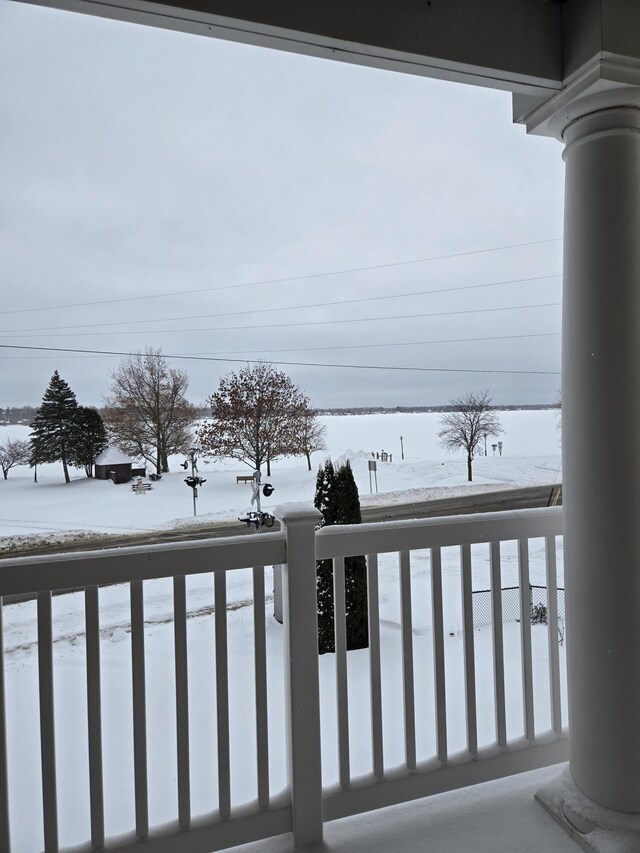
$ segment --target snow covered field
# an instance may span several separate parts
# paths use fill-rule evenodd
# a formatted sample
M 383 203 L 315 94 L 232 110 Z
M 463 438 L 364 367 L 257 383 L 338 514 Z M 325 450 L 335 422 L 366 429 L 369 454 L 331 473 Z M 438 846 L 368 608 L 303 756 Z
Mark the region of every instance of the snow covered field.
M 163 478 L 150 494 L 137 497 L 126 487 L 79 477 L 66 487 L 56 466 L 49 466 L 35 486 L 28 468 L 11 472 L 9 481 L 1 483 L 3 535 L 77 529 L 118 531 L 163 526 L 177 519 L 188 521 L 190 498 L 182 470 Z M 435 442 L 437 415 L 380 415 L 327 418 L 329 451 L 335 460 L 346 453 L 352 460 L 362 495 L 368 494 L 367 453 L 384 449 L 394 453 L 393 464 L 378 464 L 381 493 L 374 500 L 404 500 L 406 494 L 443 494 L 466 487 L 464 458 L 445 457 Z M 25 853 L 42 849 L 41 787 L 35 602 L 4 606 L 4 637 L 10 789 L 10 817 L 16 852 Z M 89 836 L 84 604 L 81 594 L 68 594 L 53 599 L 55 701 L 59 823 L 62 845 L 80 843 Z M 130 616 L 127 586 L 100 590 L 101 659 L 106 828 L 107 836 L 127 831 L 134 826 Z M 150 821 L 153 826 L 174 818 L 177 810 L 172 581 L 145 581 L 145 601 Z M 193 815 L 213 810 L 217 801 L 214 608 L 212 575 L 188 577 L 189 706 L 191 737 L 191 787 Z M 245 570 L 228 572 L 228 605 L 232 805 L 238 805 L 256 798 L 252 574 Z M 555 412 L 505 412 L 504 456 L 477 459 L 474 466 L 478 484 L 516 485 L 558 480 L 559 453 Z M 380 555 L 380 603 L 385 767 L 400 765 L 404 757 L 402 718 L 402 658 L 397 554 Z M 411 574 L 418 761 L 429 760 L 435 753 L 433 655 L 429 552 L 413 552 Z M 449 752 L 465 748 L 464 672 L 459 557 L 458 548 L 443 549 L 443 582 Z M 271 618 L 272 601 L 266 598 L 271 792 L 284 788 L 283 628 Z M 368 649 L 348 654 L 352 776 L 371 771 Z M 235 483 L 239 465 L 217 463 L 208 467 L 199 510 L 210 519 L 232 517 L 247 507 L 248 487 Z M 479 745 L 495 739 L 491 628 L 475 631 Z M 511 740 L 523 734 L 521 654 L 518 622 L 505 624 L 505 669 L 508 735 Z M 324 784 L 338 781 L 335 706 L 335 655 L 320 658 Z M 548 627 L 532 626 L 536 732 L 550 728 L 548 692 Z M 272 479 L 278 501 L 312 499 L 315 471 L 307 473 L 303 459 L 277 462 Z M 489 547 L 473 546 L 473 589 L 489 587 Z M 516 543 L 502 544 L 502 586 L 517 585 Z M 530 541 L 530 582 L 545 584 L 543 541 Z M 560 645 L 563 700 L 565 714 L 564 645 Z M 406 460 L 400 461 L 399 434 L 404 436 Z M 560 542 L 558 584 L 563 585 Z M 267 568 L 266 590 L 272 589 L 271 571 Z
M 270 480 L 276 490 L 271 499 L 264 501 L 264 509 L 292 501 L 313 501 L 317 465 L 329 454 L 334 460 L 350 457 L 364 506 L 373 503 L 404 503 L 489 487 L 495 488 L 553 483 L 560 480 L 560 452 L 556 410 L 502 412 L 500 416 L 504 428 L 502 456 L 492 455 L 491 438 L 488 442 L 489 456 L 474 460 L 474 486 L 467 486 L 464 454 L 447 454 L 436 444 L 440 418 L 437 413 L 325 417 L 328 450 L 313 454 L 313 470 L 309 473 L 304 458 L 283 459 L 274 463 Z M 179 466 L 182 456 L 170 459 L 171 471 L 146 494 L 134 495 L 129 486 L 86 478 L 83 471 L 76 471 L 70 484 L 64 483 L 60 464 L 38 466 L 38 484 L 33 483 L 33 471 L 24 465 L 11 470 L 8 481 L 0 481 L 0 548 L 19 545 L 23 537 L 36 537 L 43 541 L 59 541 L 66 534 L 116 534 L 193 524 L 191 491 L 184 483 L 185 472 Z M 236 483 L 236 475 L 250 473 L 248 466 L 229 460 L 199 463 L 199 471 L 208 481 L 199 491 L 198 518 L 205 522 L 232 520 L 249 508 L 250 486 Z M 371 453 L 383 450 L 393 454 L 393 463 L 378 463 L 378 495 L 370 495 L 367 462 Z M 0 441 L 8 437 L 27 438 L 30 430 L 25 426 L 1 426 Z M 404 439 L 405 461 L 401 461 L 400 436 Z

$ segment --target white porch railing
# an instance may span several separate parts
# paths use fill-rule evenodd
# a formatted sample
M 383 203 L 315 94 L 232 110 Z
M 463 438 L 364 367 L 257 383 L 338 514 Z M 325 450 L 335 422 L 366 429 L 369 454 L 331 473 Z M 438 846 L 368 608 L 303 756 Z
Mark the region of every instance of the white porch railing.
M 556 546 L 563 522 L 560 508 L 325 528 L 316 533 L 317 511 L 305 506 L 283 507 L 281 533 L 49 557 L 12 559 L 0 562 L 0 642 L 2 638 L 2 614 L 14 595 L 37 595 L 37 656 L 43 839 L 46 853 L 59 851 L 57 792 L 61 758 L 56 754 L 54 627 L 51 595 L 62 590 L 83 589 L 90 839 L 77 850 L 134 851 L 143 846 L 152 853 L 211 851 L 290 831 L 299 844 L 320 840 L 324 821 L 562 761 L 568 756 L 562 724 L 560 662 L 557 639 Z M 127 584 L 130 605 L 131 701 L 135 819 L 127 836 L 105 838 L 104 743 L 100 587 L 111 584 Z M 175 704 L 176 819 L 161 826 L 150 826 L 149 807 L 148 725 L 152 711 L 147 695 L 148 650 L 145 643 L 145 584 L 161 577 L 172 581 L 174 695 L 165 699 Z M 217 800 L 206 814 L 192 815 L 191 763 L 201 737 L 190 719 L 190 666 L 193 650 L 188 641 L 187 576 L 213 574 L 213 609 L 215 648 L 215 694 L 210 712 L 215 727 Z M 252 570 L 253 629 L 254 765 L 244 771 L 255 775 L 256 800 L 238 806 L 232 798 L 227 583 L 232 571 Z M 349 666 L 345 640 L 344 557 L 367 554 L 370 647 L 367 655 L 371 746 L 371 772 L 356 775 L 351 770 Z M 316 632 L 315 559 L 333 559 L 336 589 L 335 726 L 337 735 L 338 783 L 322 784 L 319 669 Z M 403 729 L 404 761 L 389 763 L 384 747 L 383 686 L 379 586 L 379 555 L 399 554 L 398 569 L 401 651 L 397 664 L 402 673 L 402 713 L 392 724 Z M 269 727 L 273 688 L 267 686 L 268 648 L 265 618 L 265 566 L 283 565 L 284 617 L 284 704 L 287 747 L 287 783 L 284 791 L 271 791 Z M 493 611 L 491 634 L 495 736 L 491 744 L 478 745 L 476 658 L 472 605 L 473 547 L 481 542 L 488 548 Z M 413 616 L 420 604 L 412 596 L 412 558 L 426 551 L 429 563 L 435 751 L 429 758 L 420 757 L 417 750 L 416 669 Z M 464 679 L 463 694 L 466 749 L 453 752 L 449 746 L 445 614 L 443 603 L 443 548 L 459 547 L 459 586 Z M 505 641 L 501 610 L 501 542 L 516 542 L 522 617 L 519 626 L 523 736 L 508 740 L 505 665 Z M 529 541 L 543 538 L 548 592 L 549 730 L 541 733 L 535 726 L 531 622 L 529 618 Z M 18 852 L 10 843 L 18 828 L 10 821 L 11 768 L 7 753 L 18 751 L 8 742 L 4 666 L 0 667 L 0 850 Z
M 372 744 L 371 774 L 352 780 L 349 769 L 349 717 L 344 636 L 344 597 L 336 595 L 336 677 L 339 783 L 324 789 L 323 814 L 326 821 L 404 801 L 521 772 L 568 759 L 566 735 L 562 725 L 557 603 L 556 548 L 562 525 L 561 509 L 543 509 L 413 521 L 324 528 L 317 534 L 317 558 L 334 560 L 334 579 L 341 583 L 345 557 L 367 553 L 370 636 L 369 671 Z M 384 760 L 378 605 L 378 555 L 390 552 L 398 553 L 402 682 L 403 686 L 402 719 L 396 722 L 404 732 L 404 760 L 400 766 L 387 767 Z M 435 755 L 419 763 L 416 756 L 415 677 L 411 554 L 426 548 L 430 564 L 433 671 L 435 712 Z M 459 698 L 465 705 L 466 750 L 452 754 L 448 745 L 442 562 L 443 548 L 458 546 L 464 666 L 464 695 Z M 483 748 L 478 747 L 476 664 L 472 598 L 472 546 L 482 543 L 488 547 L 492 596 L 492 655 L 495 738 Z M 508 742 L 505 692 L 504 639 L 501 586 L 501 542 L 516 542 L 521 615 L 519 623 L 524 736 Z M 544 539 L 546 583 L 548 590 L 549 717 L 551 729 L 537 734 L 534 717 L 534 693 L 529 588 L 529 542 L 533 539 Z

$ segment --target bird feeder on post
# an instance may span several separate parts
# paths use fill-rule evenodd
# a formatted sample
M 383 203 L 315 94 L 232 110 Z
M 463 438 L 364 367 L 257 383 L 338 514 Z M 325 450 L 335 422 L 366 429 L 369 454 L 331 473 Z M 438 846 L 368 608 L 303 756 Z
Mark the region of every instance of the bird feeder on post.
M 198 475 L 197 462 L 197 458 L 195 455 L 195 449 L 192 449 L 189 454 L 189 459 L 191 466 L 191 475 L 185 478 L 184 482 L 193 489 L 193 514 L 195 518 L 197 515 L 197 508 L 198 486 L 202 485 L 207 481 Z M 189 464 L 190 463 L 186 459 L 182 466 L 186 471 Z
M 261 494 L 269 498 L 275 489 L 270 483 L 261 483 L 261 472 L 255 469 L 252 482 L 252 493 L 251 504 L 256 504 L 256 510 L 250 510 L 244 517 L 239 517 L 239 521 L 246 523 L 248 528 L 254 527 L 255 532 L 260 533 L 263 526 L 269 528 L 273 526 L 275 522 L 275 518 L 272 514 L 262 511 L 261 506 Z

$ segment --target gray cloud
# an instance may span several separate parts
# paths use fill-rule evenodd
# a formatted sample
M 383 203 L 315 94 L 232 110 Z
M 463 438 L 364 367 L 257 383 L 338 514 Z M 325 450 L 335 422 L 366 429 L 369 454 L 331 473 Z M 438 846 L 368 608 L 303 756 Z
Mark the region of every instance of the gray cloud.
M 561 327 L 559 307 L 415 319 L 416 314 L 553 302 L 560 300 L 560 279 L 345 306 L 267 313 L 263 309 L 561 273 L 560 242 L 380 270 L 190 295 L 186 291 L 441 255 L 561 236 L 562 164 L 557 142 L 531 137 L 511 124 L 509 95 L 44 9 L 0 0 L 0 282 L 3 294 L 0 343 L 129 351 L 158 345 L 167 353 L 209 353 L 254 349 L 269 359 L 268 350 L 555 332 Z M 558 376 L 366 372 L 299 367 L 288 370 L 317 405 L 436 405 L 469 388 L 488 387 L 500 402 L 552 401 L 560 381 Z M 377 365 L 558 371 L 560 337 L 392 348 L 280 353 L 279 359 Z M 99 403 L 117 359 L 5 351 L 0 351 L 0 406 L 38 402 L 53 370 L 58 368 L 84 403 Z M 231 365 L 187 362 L 193 399 L 204 400 Z M 244 310 L 255 312 L 240 318 L 119 326 L 124 321 Z M 278 323 L 400 315 L 414 315 L 413 319 L 276 329 Z M 161 297 L 93 307 L 28 312 L 23 309 L 150 295 Z M 173 333 L 170 328 L 237 326 L 245 323 L 262 329 Z M 54 327 L 113 322 L 110 328 L 59 332 Z

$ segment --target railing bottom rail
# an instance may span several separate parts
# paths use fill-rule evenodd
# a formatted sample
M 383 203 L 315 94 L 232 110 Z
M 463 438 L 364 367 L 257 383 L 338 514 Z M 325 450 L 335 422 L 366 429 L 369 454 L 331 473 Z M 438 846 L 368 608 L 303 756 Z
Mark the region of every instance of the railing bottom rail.
M 193 819 L 188 831 L 181 830 L 177 820 L 154 829 L 143 842 L 133 833 L 110 839 L 102 849 L 103 853 L 164 853 L 208 853 L 290 832 L 292 827 L 292 810 L 290 805 L 276 807 L 272 806 L 253 813 L 246 813 L 247 807 L 235 811 L 231 820 L 216 818 L 213 822 L 208 815 Z M 73 853 L 94 853 L 94 848 L 89 844 L 73 848 Z
M 347 789 L 326 788 L 323 803 L 323 815 L 325 822 L 445 792 L 568 761 L 569 755 L 569 745 L 567 736 L 557 740 L 520 746 L 511 745 L 497 753 L 495 747 L 479 750 L 477 756 L 456 762 L 452 757 L 444 767 L 435 759 L 412 772 L 403 767 L 397 771 L 388 771 L 384 779 L 375 779 L 372 774 L 353 780 Z

